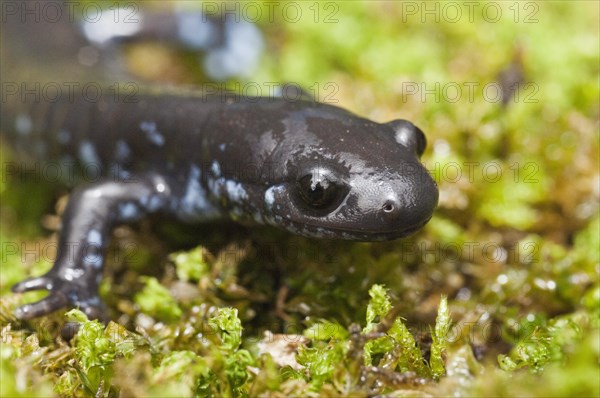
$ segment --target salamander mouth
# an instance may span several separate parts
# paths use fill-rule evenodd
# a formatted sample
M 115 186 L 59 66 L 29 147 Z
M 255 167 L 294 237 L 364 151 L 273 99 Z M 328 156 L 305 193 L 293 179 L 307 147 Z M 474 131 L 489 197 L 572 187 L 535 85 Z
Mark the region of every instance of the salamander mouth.
M 412 234 L 415 233 L 422 228 L 431 220 L 432 216 L 431 216 L 424 221 L 412 227 L 410 227 L 404 230 L 403 232 L 404 236 L 407 236 Z
M 303 222 L 303 223 L 287 220 L 292 224 L 286 228 L 294 233 L 309 237 L 342 240 L 361 241 L 365 242 L 376 241 L 388 241 L 407 237 L 415 233 L 427 224 L 431 218 L 431 216 L 424 221 L 400 230 L 396 229 L 392 230 L 376 230 L 354 229 L 331 226 L 324 226 L 319 224 Z

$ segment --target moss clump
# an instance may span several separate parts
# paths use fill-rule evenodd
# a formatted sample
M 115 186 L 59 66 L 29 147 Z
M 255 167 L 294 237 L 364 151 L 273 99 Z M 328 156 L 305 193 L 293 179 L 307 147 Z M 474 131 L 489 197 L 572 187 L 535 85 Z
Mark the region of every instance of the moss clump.
M 427 384 L 444 373 L 443 354 L 447 344 L 448 310 L 444 297 L 441 301 L 435 329 L 436 352 L 432 352 L 430 364 L 423 358 L 421 349 L 415 344 L 415 339 L 391 308 L 389 296 L 382 285 L 375 285 L 370 289 L 369 316 L 362 331 L 358 325 L 351 325 L 347 330 L 339 325 L 328 322 L 315 323 L 305 331 L 305 339 L 296 346 L 295 366 L 277 366 L 278 358 L 272 358 L 276 352 L 272 350 L 257 354 L 257 342 L 243 337 L 243 328 L 236 309 L 227 307 L 216 309 L 202 321 L 198 321 L 193 308 L 182 314 L 180 321 L 187 326 L 185 332 L 158 322 L 143 329 L 143 333 L 134 333 L 111 321 L 106 327 L 97 321 L 89 321 L 79 309 L 66 312 L 66 327 L 77 330 L 67 347 L 59 338 L 42 349 L 35 333 L 26 338 L 21 346 L 15 338 L 19 334 L 6 327 L 2 335 L 9 343 L 3 352 L 6 358 L 15 357 L 30 364 L 32 375 L 42 370 L 54 383 L 54 392 L 62 396 L 112 396 L 129 391 L 131 379 L 118 371 L 129 365 L 129 370 L 145 380 L 146 384 L 137 386 L 137 391 L 147 394 L 218 396 L 241 397 L 253 393 L 264 393 L 278 387 L 292 395 L 318 395 L 330 392 L 346 395 L 382 393 L 391 391 L 400 383 L 408 385 L 412 383 Z M 198 341 L 194 351 L 179 349 L 181 334 Z M 52 350 L 61 350 L 60 362 L 48 369 L 45 355 Z M 8 395 L 19 391 L 17 386 L 5 386 Z M 9 373 L 15 371 L 5 363 L 2 371 Z M 374 384 L 381 372 L 386 376 L 384 380 Z M 333 331 L 327 335 L 314 331 L 325 329 Z M 11 348 L 21 351 L 16 357 Z M 269 340 L 261 340 L 262 344 L 270 344 Z

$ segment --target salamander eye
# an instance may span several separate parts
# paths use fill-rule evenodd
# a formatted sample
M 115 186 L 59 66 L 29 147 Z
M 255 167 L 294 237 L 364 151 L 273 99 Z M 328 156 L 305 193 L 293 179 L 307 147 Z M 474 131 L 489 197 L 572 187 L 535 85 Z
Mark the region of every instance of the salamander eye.
M 337 207 L 348 191 L 347 187 L 343 184 L 337 182 L 326 173 L 317 171 L 311 173 L 303 176 L 297 180 L 297 189 L 300 199 L 311 208 L 324 211 Z

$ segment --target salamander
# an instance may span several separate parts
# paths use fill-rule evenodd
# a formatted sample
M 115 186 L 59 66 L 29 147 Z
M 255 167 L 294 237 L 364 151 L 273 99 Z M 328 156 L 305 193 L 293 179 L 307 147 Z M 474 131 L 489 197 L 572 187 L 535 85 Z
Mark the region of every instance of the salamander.
M 377 123 L 335 106 L 304 99 L 237 96 L 233 94 L 206 95 L 200 92 L 156 91 L 139 92 L 129 99 L 106 92 L 93 100 L 80 93 L 53 98 L 15 95 L 3 104 L 0 129 L 3 140 L 16 148 L 25 148 L 31 156 L 67 168 L 70 164 L 97 170 L 99 178 L 78 184 L 70 195 L 63 215 L 56 259 L 51 269 L 45 275 L 28 279 L 15 285 L 13 291 L 49 290 L 48 296 L 37 302 L 21 306 L 14 313 L 20 319 L 34 318 L 67 306 L 77 306 L 92 318 L 103 317 L 102 303 L 97 293 L 104 265 L 104 254 L 115 226 L 138 221 L 152 214 L 161 214 L 188 223 L 230 219 L 246 224 L 265 224 L 311 238 L 380 241 L 401 238 L 417 231 L 430 219 L 438 201 L 438 188 L 419 159 L 426 146 L 425 134 L 411 122 L 399 119 L 384 123 Z

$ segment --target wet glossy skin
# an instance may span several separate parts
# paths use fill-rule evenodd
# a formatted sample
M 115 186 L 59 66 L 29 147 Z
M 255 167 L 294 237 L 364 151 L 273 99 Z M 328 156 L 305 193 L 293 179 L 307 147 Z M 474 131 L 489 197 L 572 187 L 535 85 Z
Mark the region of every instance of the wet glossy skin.
M 246 223 L 267 224 L 309 237 L 372 241 L 393 239 L 408 235 L 423 226 L 430 218 L 439 198 L 436 185 L 418 159 L 426 144 L 422 132 L 409 122 L 401 121 L 379 124 L 359 117 L 339 108 L 313 102 L 267 98 L 263 99 L 154 95 L 137 97 L 132 103 L 115 102 L 111 96 L 93 103 L 86 101 L 20 106 L 3 115 L 2 132 L 12 132 L 8 139 L 18 147 L 37 147 L 39 157 L 60 162 L 76 161 L 80 166 L 99 169 L 104 177 L 93 183 L 78 187 L 70 197 L 63 219 L 57 261 L 47 275 L 22 282 L 13 288 L 17 293 L 40 288 L 50 290 L 50 295 L 40 302 L 23 306 L 16 312 L 19 318 L 29 318 L 42 315 L 67 305 L 79 306 L 91 316 L 99 317 L 101 305 L 96 293 L 101 277 L 105 251 L 115 225 L 136 221 L 152 213 L 164 213 L 187 223 L 229 218 Z M 310 200 L 310 194 L 335 187 L 328 199 L 316 206 Z M 79 250 L 65 250 L 72 242 L 79 243 Z
M 337 107 L 304 100 L 288 100 L 281 98 L 244 98 L 221 95 L 205 96 L 199 93 L 175 93 L 161 92 L 117 96 L 105 89 L 106 95 L 91 101 L 80 93 L 51 102 L 9 95 L 2 108 L 0 132 L 4 141 L 31 158 L 59 166 L 65 176 L 72 176 L 72 168 L 96 171 L 93 181 L 83 179 L 66 182 L 76 183 L 63 216 L 57 256 L 54 266 L 46 275 L 21 282 L 12 288 L 16 292 L 45 289 L 51 292 L 42 301 L 20 307 L 14 315 L 22 319 L 37 317 L 66 306 L 78 306 L 92 318 L 103 318 L 102 304 L 97 294 L 104 264 L 104 254 L 116 225 L 138 221 L 149 215 L 158 213 L 191 223 L 228 218 L 246 224 L 267 224 L 296 234 L 317 238 L 376 241 L 400 238 L 416 231 L 430 219 L 438 200 L 438 188 L 418 159 L 425 148 L 424 134 L 410 122 L 399 120 L 381 124 L 360 117 Z

